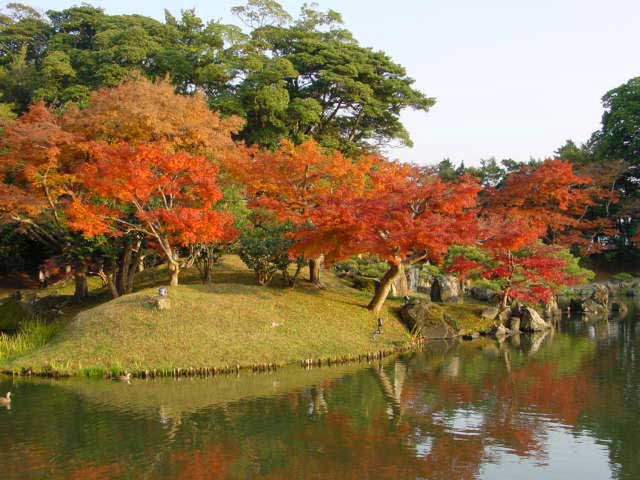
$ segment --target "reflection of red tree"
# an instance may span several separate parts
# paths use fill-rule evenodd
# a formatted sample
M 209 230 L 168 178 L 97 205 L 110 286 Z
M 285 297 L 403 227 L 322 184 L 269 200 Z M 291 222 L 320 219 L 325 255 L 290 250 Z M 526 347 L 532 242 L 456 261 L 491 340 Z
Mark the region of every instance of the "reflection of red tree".
M 542 430 L 550 418 L 565 425 L 575 426 L 582 412 L 595 407 L 598 400 L 594 386 L 590 381 L 592 369 L 586 365 L 568 375 L 558 374 L 558 364 L 554 362 L 529 361 L 522 367 L 512 369 L 511 373 L 491 370 L 485 372 L 487 376 L 479 381 L 469 382 L 462 377 L 458 378 L 444 377 L 435 370 L 424 370 L 414 376 L 410 384 L 405 384 L 403 399 L 411 399 L 408 404 L 420 406 L 418 390 L 421 386 L 428 385 L 437 392 L 437 403 L 430 406 L 433 412 L 452 405 L 471 404 L 482 402 L 489 391 L 494 398 L 490 409 L 482 408 L 483 419 L 482 434 L 486 441 L 502 445 L 520 456 L 537 456 L 544 455 L 542 443 Z
M 223 443 L 217 443 L 208 446 L 202 449 L 182 450 L 171 453 L 169 457 L 169 465 L 163 465 L 162 472 L 165 477 L 177 480 L 183 479 L 188 480 L 220 479 L 227 478 L 230 472 L 231 467 L 238 461 L 238 450 L 236 446 Z
M 121 464 L 109 464 L 99 465 L 91 464 L 75 469 L 64 477 L 70 480 L 100 480 L 112 478 L 117 478 L 123 476 L 126 471 L 125 465 Z
M 348 415 L 329 412 L 323 422 L 307 423 L 297 433 L 292 443 L 302 448 L 289 456 L 285 466 L 259 478 L 278 479 L 300 476 L 310 479 L 398 479 L 422 477 L 432 479 L 459 479 L 463 480 L 476 478 L 483 454 L 483 442 L 481 438 L 460 438 L 438 425 L 429 425 L 430 433 L 434 436 L 431 451 L 423 457 L 418 456 L 414 445 L 407 441 L 414 427 L 406 421 L 392 428 L 386 412 L 376 412 L 369 423 L 361 426 Z

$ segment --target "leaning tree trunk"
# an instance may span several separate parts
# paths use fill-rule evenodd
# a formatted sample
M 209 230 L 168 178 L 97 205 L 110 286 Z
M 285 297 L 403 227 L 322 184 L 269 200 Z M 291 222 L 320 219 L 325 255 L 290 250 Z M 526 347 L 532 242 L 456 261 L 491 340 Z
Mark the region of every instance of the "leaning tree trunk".
M 85 300 L 89 297 L 89 293 L 87 279 L 87 274 L 88 268 L 86 264 L 79 260 L 76 264 L 74 279 L 75 279 L 75 283 L 74 300 L 80 302 Z
M 390 264 L 390 268 L 382 278 L 373 298 L 370 302 L 367 308 L 375 313 L 379 313 L 385 301 L 388 296 L 394 281 L 399 275 L 404 275 L 404 268 L 402 262 L 398 262 L 397 264 L 394 263 Z
M 321 255 L 315 258 L 309 259 L 309 279 L 311 283 L 318 285 L 320 284 L 320 268 L 325 256 Z

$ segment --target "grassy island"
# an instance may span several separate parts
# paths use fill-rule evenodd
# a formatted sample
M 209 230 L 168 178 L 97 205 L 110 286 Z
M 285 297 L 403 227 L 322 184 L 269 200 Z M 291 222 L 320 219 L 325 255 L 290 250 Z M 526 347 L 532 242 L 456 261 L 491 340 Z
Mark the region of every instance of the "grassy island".
M 100 375 L 112 372 L 130 371 L 139 373 L 149 370 L 167 371 L 212 368 L 220 369 L 272 364 L 282 365 L 310 359 L 332 360 L 374 352 L 387 351 L 410 346 L 411 335 L 398 317 L 399 300 L 390 300 L 380 315 L 374 315 L 365 308 L 370 296 L 352 288 L 330 271 L 323 272 L 324 289 L 320 289 L 302 280 L 295 288 L 263 287 L 258 285 L 252 273 L 234 256 L 226 256 L 216 270 L 212 284 L 201 284 L 195 272 L 184 272 L 184 284 L 169 288 L 171 308 L 158 311 L 151 302 L 167 273 L 162 267 L 140 275 L 139 289 L 134 293 L 90 307 L 60 321 L 62 329 L 46 345 L 24 355 L 3 360 L 1 364 L 2 370 L 18 372 L 29 369 L 35 374 L 55 373 Z M 450 305 L 457 317 L 466 314 L 466 321 L 481 323 L 477 306 Z M 376 329 L 378 317 L 383 319 L 383 334 L 376 338 L 371 333 Z M 96 291 L 93 296 L 106 300 L 104 292 Z

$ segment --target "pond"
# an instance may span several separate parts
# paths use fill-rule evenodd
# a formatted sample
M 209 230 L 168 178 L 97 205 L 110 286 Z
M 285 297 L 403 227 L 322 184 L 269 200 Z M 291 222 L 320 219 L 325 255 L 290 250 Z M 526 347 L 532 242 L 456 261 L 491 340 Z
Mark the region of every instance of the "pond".
M 501 343 L 488 339 L 458 343 L 432 342 L 424 350 L 379 362 L 308 370 L 293 367 L 268 374 L 243 374 L 224 378 L 134 381 L 130 384 L 84 379 L 53 380 L 0 377 L 0 392 L 14 391 L 11 409 L 0 407 L 0 477 L 4 479 L 369 479 L 640 479 L 640 361 L 636 317 L 633 309 L 626 319 L 592 323 L 574 319 L 561 321 L 555 331 L 535 336 L 513 337 Z

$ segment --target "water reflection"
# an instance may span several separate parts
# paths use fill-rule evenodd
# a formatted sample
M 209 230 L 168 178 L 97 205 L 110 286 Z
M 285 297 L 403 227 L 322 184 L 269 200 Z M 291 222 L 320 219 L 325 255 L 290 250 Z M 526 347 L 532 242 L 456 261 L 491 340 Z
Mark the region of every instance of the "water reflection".
M 625 320 L 606 322 L 565 321 L 554 331 L 531 336 L 514 336 L 500 343 L 486 338 L 471 342 L 432 343 L 424 352 L 406 355 L 385 362 L 306 371 L 300 369 L 282 370 L 273 374 L 232 378 L 137 381 L 128 384 L 74 379 L 63 381 L 0 379 L 0 391 L 14 390 L 13 409 L 0 409 L 0 471 L 3 479 L 82 478 L 216 479 L 220 478 L 427 479 L 594 478 L 640 479 L 640 386 L 635 315 Z

